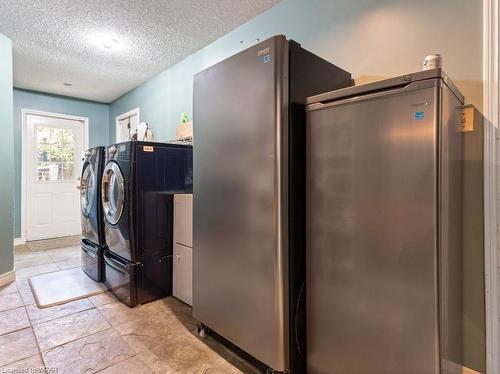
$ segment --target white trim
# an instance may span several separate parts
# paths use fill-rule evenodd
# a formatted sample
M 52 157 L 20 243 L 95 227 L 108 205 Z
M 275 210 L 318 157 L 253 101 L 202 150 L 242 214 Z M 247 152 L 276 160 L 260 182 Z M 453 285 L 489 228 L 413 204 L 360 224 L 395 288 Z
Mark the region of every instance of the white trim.
M 27 242 L 22 238 L 14 238 L 14 246 L 24 245 Z
M 0 287 L 2 287 L 15 281 L 16 279 L 15 269 L 1 275 L 0 276 Z
M 499 0 L 483 0 L 483 85 L 484 141 L 485 146 L 484 153 L 484 182 L 485 246 L 485 269 L 486 313 L 486 363 L 487 373 L 500 373 L 499 334 L 498 265 L 498 229 L 499 225 L 498 206 L 499 188 L 498 177 L 498 138 L 497 134 L 499 123 L 499 105 L 498 101 L 500 97 L 499 74 Z
M 27 179 L 25 167 L 27 160 L 25 141 L 27 121 L 27 115 L 34 115 L 57 118 L 78 121 L 82 122 L 84 126 L 84 149 L 89 148 L 89 118 L 87 117 L 77 116 L 43 111 L 21 108 L 21 150 L 22 154 L 21 167 L 21 237 L 19 238 L 20 242 L 25 243 L 26 241 L 26 207 L 27 185 Z
M 117 142 L 119 129 L 119 124 L 120 120 L 137 115 L 137 123 L 140 123 L 140 109 L 141 108 L 137 107 L 125 113 L 116 116 L 115 121 L 115 142 Z

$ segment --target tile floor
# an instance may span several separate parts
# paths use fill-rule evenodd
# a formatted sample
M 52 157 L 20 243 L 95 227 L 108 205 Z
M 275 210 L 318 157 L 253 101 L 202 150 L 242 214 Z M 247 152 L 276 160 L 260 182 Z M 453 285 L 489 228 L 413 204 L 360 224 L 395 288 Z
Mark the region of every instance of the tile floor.
M 196 322 L 191 316 L 191 308 L 174 298 L 166 298 L 131 309 L 120 303 L 110 294 L 106 293 L 54 307 L 43 309 L 37 308 L 27 280 L 30 276 L 80 266 L 80 248 L 76 246 L 32 252 L 25 245 L 15 249 L 16 282 L 0 289 L 0 372 L 33 372 L 70 373 L 194 373 L 214 374 L 259 373 L 259 370 L 212 337 L 199 339 L 196 329 Z

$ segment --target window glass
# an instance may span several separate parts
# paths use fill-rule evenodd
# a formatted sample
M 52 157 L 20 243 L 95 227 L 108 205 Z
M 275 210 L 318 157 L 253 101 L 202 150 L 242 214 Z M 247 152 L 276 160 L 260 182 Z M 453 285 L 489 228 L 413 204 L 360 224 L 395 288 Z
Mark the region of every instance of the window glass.
M 81 199 L 81 207 L 84 214 L 88 215 L 92 207 L 93 202 L 96 191 L 95 190 L 95 177 L 93 172 L 91 166 L 87 164 L 82 175 L 81 183 L 80 187 Z
M 75 135 L 74 130 L 42 126 L 36 126 L 36 172 L 35 174 L 38 181 L 57 181 L 74 180 L 75 140 Z

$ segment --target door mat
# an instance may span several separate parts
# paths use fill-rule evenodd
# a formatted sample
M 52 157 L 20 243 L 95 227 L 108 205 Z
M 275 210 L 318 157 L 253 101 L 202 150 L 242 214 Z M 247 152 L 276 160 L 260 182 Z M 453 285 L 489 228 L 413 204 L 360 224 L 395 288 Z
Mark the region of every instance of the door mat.
M 73 236 L 58 238 L 48 239 L 33 241 L 26 242 L 26 246 L 32 251 L 46 250 L 71 246 L 80 245 L 81 236 L 77 235 Z
M 34 276 L 29 279 L 29 283 L 36 302 L 39 308 L 46 308 L 95 295 L 106 292 L 106 288 L 104 284 L 95 281 L 86 275 L 81 267 L 65 270 Z

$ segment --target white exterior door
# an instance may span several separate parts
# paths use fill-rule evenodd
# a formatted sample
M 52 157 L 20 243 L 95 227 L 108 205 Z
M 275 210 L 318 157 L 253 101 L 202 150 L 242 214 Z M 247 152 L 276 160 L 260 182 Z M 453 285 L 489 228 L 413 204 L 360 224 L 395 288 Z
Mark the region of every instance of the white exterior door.
M 26 190 L 26 241 L 77 235 L 81 233 L 81 220 L 79 204 L 79 193 L 77 189 L 81 168 L 81 158 L 85 146 L 86 130 L 85 121 L 75 120 L 28 114 L 26 118 L 25 156 Z

